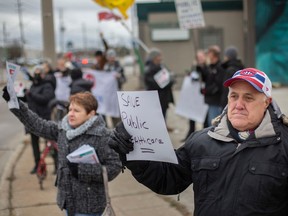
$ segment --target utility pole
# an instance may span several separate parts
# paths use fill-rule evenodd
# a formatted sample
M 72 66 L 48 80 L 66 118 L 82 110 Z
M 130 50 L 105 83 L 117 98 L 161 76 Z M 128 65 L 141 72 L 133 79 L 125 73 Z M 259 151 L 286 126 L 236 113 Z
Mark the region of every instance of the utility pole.
M 56 63 L 55 41 L 54 30 L 53 10 L 53 0 L 41 0 L 42 21 L 42 25 L 43 45 L 43 57 L 46 58 L 50 59 L 52 65 L 55 65 Z
M 255 57 L 256 53 L 255 48 L 256 50 L 255 41 L 255 4 L 256 4 L 255 0 L 245 0 L 243 1 L 244 11 L 243 9 L 244 18 L 243 16 L 244 22 L 244 47 L 245 65 L 248 67 L 255 67 L 255 62 L 256 64 Z
M 6 52 L 7 40 L 6 24 L 4 21 L 3 23 L 3 57 L 6 58 L 7 54 Z
M 2 71 L 2 67 L 4 70 L 5 66 L 5 60 L 7 60 L 7 48 L 6 50 L 7 43 L 7 39 L 6 24 L 7 23 L 3 22 L 3 41 L 2 54 L 2 58 L 4 59 L 0 59 L 0 67 L 2 72 L 1 73 L 0 82 L 3 82 L 4 80 L 4 73 L 5 73 L 3 69 Z
M 65 45 L 64 36 L 65 28 L 63 20 L 63 10 L 62 7 L 59 11 L 60 28 L 60 45 L 61 51 L 59 52 L 64 53 L 65 49 Z
M 87 38 L 86 31 L 86 27 L 85 23 L 82 23 L 82 29 L 83 43 L 83 50 L 86 55 L 87 49 Z
M 18 11 L 19 23 L 20 32 L 21 50 L 21 55 L 24 59 L 25 61 L 26 59 L 24 48 L 25 41 L 24 34 L 24 28 L 22 18 L 23 20 L 22 15 L 22 5 L 21 0 L 17 0 L 17 7 Z

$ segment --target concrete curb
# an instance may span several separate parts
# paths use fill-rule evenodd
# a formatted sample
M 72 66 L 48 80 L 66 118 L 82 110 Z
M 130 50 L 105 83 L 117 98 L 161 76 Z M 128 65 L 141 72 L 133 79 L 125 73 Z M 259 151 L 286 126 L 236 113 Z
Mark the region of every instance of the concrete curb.
M 12 208 L 11 199 L 11 181 L 13 181 L 14 169 L 15 166 L 18 159 L 20 158 L 24 151 L 27 146 L 27 145 L 24 141 L 24 135 L 22 141 L 18 146 L 17 146 L 15 150 L 9 158 L 9 159 L 6 164 L 0 181 L 0 194 L 1 192 L 0 201 L 0 216 L 10 216 L 11 206 Z

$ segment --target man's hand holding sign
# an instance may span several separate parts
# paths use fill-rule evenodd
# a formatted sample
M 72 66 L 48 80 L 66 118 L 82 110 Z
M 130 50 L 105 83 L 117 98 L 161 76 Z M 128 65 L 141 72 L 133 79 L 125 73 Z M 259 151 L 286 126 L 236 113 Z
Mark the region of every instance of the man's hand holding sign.
M 112 146 L 118 153 L 127 154 L 127 160 L 139 160 L 162 161 L 177 164 L 178 162 L 171 142 L 169 137 L 161 110 L 157 91 L 124 91 L 122 92 L 117 92 L 121 115 L 122 123 L 117 126 L 114 132 L 113 138 L 117 142 Z

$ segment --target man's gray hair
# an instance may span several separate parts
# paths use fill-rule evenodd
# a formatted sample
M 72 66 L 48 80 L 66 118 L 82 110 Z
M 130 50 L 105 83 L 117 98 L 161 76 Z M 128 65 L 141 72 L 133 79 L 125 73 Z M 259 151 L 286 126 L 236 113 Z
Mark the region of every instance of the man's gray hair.
M 33 71 L 34 74 L 37 69 L 40 73 L 45 73 L 44 69 L 42 65 L 38 65 L 34 66 L 32 71 Z
M 148 56 L 148 60 L 152 60 L 156 58 L 157 56 L 161 55 L 161 51 L 159 49 L 155 48 L 151 48 L 149 53 Z

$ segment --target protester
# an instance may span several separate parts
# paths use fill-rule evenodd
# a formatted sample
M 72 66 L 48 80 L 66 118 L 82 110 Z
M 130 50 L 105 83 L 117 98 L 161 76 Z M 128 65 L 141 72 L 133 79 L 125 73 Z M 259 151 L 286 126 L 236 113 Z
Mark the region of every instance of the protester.
M 165 87 L 161 88 L 157 83 L 154 77 L 154 75 L 162 69 L 165 67 L 162 64 L 162 54 L 160 50 L 156 48 L 152 48 L 149 53 L 148 55 L 148 59 L 145 66 L 144 73 L 144 83 L 147 91 L 148 90 L 157 90 L 159 95 L 160 103 L 164 119 L 166 119 L 166 114 L 170 103 L 174 103 L 173 93 L 172 92 L 173 81 L 171 78 L 170 81 Z M 173 130 L 171 128 L 167 127 L 168 131 L 169 131 Z
M 244 66 L 241 60 L 239 59 L 238 58 L 238 51 L 236 47 L 232 46 L 231 46 L 227 48 L 224 53 L 224 62 L 222 63 L 222 67 L 225 71 L 224 76 L 224 80 L 226 80 L 232 77 L 235 72 L 244 68 Z M 221 102 L 221 106 L 224 108 L 226 105 L 228 101 L 227 97 L 228 95 L 228 90 L 227 88 L 223 88 L 222 91 Z
M 56 87 L 55 91 L 56 99 L 59 101 L 66 101 L 66 103 L 69 99 L 71 88 L 70 90 L 70 85 L 72 81 L 71 76 L 71 70 L 65 66 L 65 62 L 66 62 L 64 58 L 59 58 L 57 61 L 57 68 L 55 73 L 56 81 Z
M 53 88 L 55 92 L 56 86 L 56 79 L 54 75 L 54 71 L 50 62 L 46 60 L 46 62 L 45 60 L 42 64 L 42 66 L 46 74 L 45 76 L 45 80 L 51 83 L 53 87 Z
M 46 74 L 42 66 L 35 66 L 34 70 L 33 82 L 30 88 L 30 89 L 25 92 L 26 98 L 28 105 L 29 108 L 39 116 L 44 119 L 48 120 L 50 119 L 51 111 L 48 105 L 51 100 L 54 99 L 55 96 L 53 87 L 51 83 L 45 79 Z M 40 160 L 40 152 L 39 139 L 40 137 L 32 133 L 31 134 L 31 142 L 33 151 L 34 161 L 35 164 L 30 173 L 35 174 L 37 170 L 38 164 Z M 27 132 L 30 132 L 28 127 Z
M 107 61 L 105 65 L 104 66 L 104 70 L 107 72 L 116 72 L 116 74 L 115 74 L 118 84 L 118 90 L 122 90 L 122 85 L 126 82 L 126 78 L 124 73 L 124 69 L 120 64 L 120 63 L 117 59 L 117 55 L 115 50 L 113 49 L 108 49 L 106 53 L 106 57 Z
M 70 85 L 70 93 L 71 95 L 76 93 L 88 91 L 91 92 L 91 90 L 93 86 L 93 82 L 89 80 L 83 79 L 83 74 L 82 70 L 77 68 L 78 69 L 75 69 L 71 70 L 71 75 L 72 83 Z
M 102 165 L 106 166 L 108 174 L 108 178 L 110 181 L 118 175 L 121 169 L 121 163 L 117 154 L 109 146 L 109 138 L 111 131 L 106 128 L 103 119 L 96 114 L 98 105 L 96 100 L 92 94 L 88 92 L 74 94 L 70 98 L 69 112 L 63 119 L 60 124 L 53 121 L 48 121 L 41 118 L 26 107 L 24 103 L 20 101 L 20 109 L 11 109 L 11 112 L 32 132 L 36 135 L 51 140 L 57 141 L 59 150 L 58 155 L 59 155 L 56 185 L 58 188 L 57 203 L 61 210 L 66 209 L 68 216 L 76 216 L 80 215 L 87 216 L 101 216 L 106 204 L 105 193 L 102 172 Z M 69 162 L 66 156 L 80 147 L 85 144 L 88 144 L 94 148 L 98 156 L 100 163 L 94 164 L 80 163 L 78 164 Z M 11 100 L 6 86 L 3 90 L 3 98 L 7 101 Z
M 64 54 L 63 57 L 65 60 L 65 67 L 70 69 L 71 70 L 78 68 L 79 68 L 79 64 L 77 63 L 76 58 L 72 52 L 68 52 Z
M 65 64 L 66 60 L 62 57 L 60 57 L 57 61 L 57 66 L 54 75 L 56 79 L 55 99 L 50 102 L 48 106 L 52 109 L 51 119 L 57 122 L 61 121 L 61 120 L 67 113 L 67 105 L 68 103 L 71 90 L 70 86 L 72 82 L 71 75 L 71 70 L 65 66 Z
M 104 66 L 105 65 L 107 61 L 106 57 L 106 53 L 109 48 L 109 47 L 104 37 L 102 32 L 100 32 L 100 37 L 102 41 L 102 42 L 104 45 L 104 52 L 101 50 L 96 50 L 95 54 L 94 54 L 96 62 L 93 68 L 94 69 L 99 70 L 103 70 Z
M 204 99 L 206 104 L 209 106 L 207 116 L 207 121 L 204 126 L 211 126 L 211 122 L 213 118 L 214 118 L 220 114 L 222 110 L 222 107 L 220 103 L 222 94 L 222 89 L 223 89 L 222 85 L 224 80 L 224 73 L 225 73 L 222 67 L 221 66 L 220 56 L 221 52 L 220 48 L 215 45 L 208 48 L 207 56 L 209 63 L 208 67 L 204 70 L 202 72 L 202 79 L 205 84 L 205 86 L 202 90 L 202 94 L 204 94 Z
M 228 103 L 227 107 L 215 122 L 215 125 L 193 133 L 188 139 L 184 145 L 175 151 L 179 164 L 172 164 L 163 162 L 147 161 L 125 161 L 125 154 L 133 150 L 133 143 L 129 141 L 130 136 L 121 123 L 116 127 L 112 137 L 116 142 L 110 144 L 121 156 L 123 163 L 131 170 L 133 175 L 138 181 L 157 193 L 167 195 L 178 194 L 186 189 L 193 182 L 195 209 L 194 216 L 231 215 L 286 216 L 288 212 L 288 172 L 287 157 L 288 146 L 287 135 L 288 137 L 287 118 L 281 112 L 271 95 L 272 85 L 270 80 L 265 73 L 253 68 L 246 68 L 235 73 L 232 78 L 225 81 L 224 85 L 229 88 Z
M 108 49 L 106 53 L 106 62 L 103 69 L 104 71 L 110 73 L 114 73 L 115 78 L 117 81 L 118 87 L 117 89 L 118 91 L 122 89 L 122 85 L 126 82 L 126 78 L 124 74 L 124 70 L 122 66 L 121 66 L 119 62 L 116 58 L 117 57 L 116 52 L 114 49 Z M 121 120 L 120 117 L 111 117 L 113 127 L 115 127 L 117 123 Z M 105 118 L 107 117 L 103 115 L 104 119 Z M 118 106 L 118 104 L 114 104 L 117 106 Z M 116 92 L 115 93 L 116 95 Z
M 206 55 L 204 51 L 205 50 L 198 50 L 196 54 L 196 64 L 192 65 L 191 70 L 192 72 L 188 74 L 191 78 L 191 82 L 201 82 L 200 76 L 201 72 L 201 71 L 205 70 L 206 66 Z M 189 129 L 184 139 L 181 140 L 181 142 L 185 142 L 192 132 L 193 133 L 195 130 L 196 122 L 193 120 L 189 119 Z M 193 100 L 193 98 L 190 99 Z

